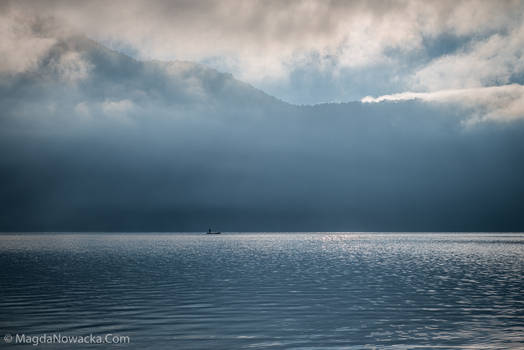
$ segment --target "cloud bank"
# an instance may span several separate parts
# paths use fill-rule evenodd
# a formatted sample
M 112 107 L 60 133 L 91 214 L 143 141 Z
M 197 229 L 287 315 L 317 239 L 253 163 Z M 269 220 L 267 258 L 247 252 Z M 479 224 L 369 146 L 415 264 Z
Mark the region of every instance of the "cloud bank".
M 401 101 L 418 100 L 441 103 L 450 103 L 468 110 L 471 116 L 466 122 L 472 124 L 484 121 L 491 121 L 508 122 L 519 119 L 524 119 L 524 86 L 516 84 L 509 85 L 463 89 L 441 90 L 434 92 L 406 92 L 395 94 L 381 96 L 376 98 L 369 96 L 362 99 L 362 103 L 377 103 L 385 101 Z
M 523 83 L 524 67 L 522 51 L 524 34 L 524 2 L 475 0 L 449 1 L 284 1 L 153 1 L 131 0 L 75 2 L 60 0 L 22 1 L 3 1 L 0 21 L 3 38 L 0 51 L 9 54 L 0 67 L 4 70 L 20 71 L 32 66 L 59 35 L 83 34 L 139 59 L 184 60 L 204 63 L 223 71 L 227 71 L 285 100 L 301 103 L 356 100 L 368 95 L 382 95 L 407 91 L 421 92 Z

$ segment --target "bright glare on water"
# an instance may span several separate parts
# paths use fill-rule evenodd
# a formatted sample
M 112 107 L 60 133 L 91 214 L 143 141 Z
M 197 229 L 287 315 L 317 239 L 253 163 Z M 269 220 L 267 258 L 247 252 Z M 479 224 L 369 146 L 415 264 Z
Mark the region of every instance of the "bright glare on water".
M 221 235 L 184 234 L 8 234 L 0 236 L 0 332 L 13 334 L 40 335 L 60 332 L 67 335 L 117 334 L 130 336 L 130 343 L 117 346 L 132 349 L 280 349 L 443 348 L 524 348 L 524 234 L 512 234 L 282 233 L 226 233 Z M 43 348 L 74 348 L 58 344 L 45 344 Z M 76 345 L 75 348 L 104 348 L 99 345 Z M 17 348 L 36 348 L 31 345 L 24 345 Z

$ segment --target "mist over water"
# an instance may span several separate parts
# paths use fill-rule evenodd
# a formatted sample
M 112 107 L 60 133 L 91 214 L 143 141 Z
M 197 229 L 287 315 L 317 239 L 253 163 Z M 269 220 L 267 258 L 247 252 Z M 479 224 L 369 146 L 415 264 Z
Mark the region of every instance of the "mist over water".
M 452 348 L 522 348 L 524 327 L 524 238 L 523 234 L 351 233 L 228 233 L 217 236 L 198 234 L 152 234 L 8 234 L 0 236 L 0 327 L 5 333 L 35 335 L 58 332 L 69 335 L 103 334 L 110 333 L 130 336 L 131 342 L 121 348 L 152 349 L 263 349 L 336 349 L 437 347 Z M 59 343 L 45 348 L 64 348 Z M 34 348 L 31 344 L 18 348 Z
M 369 103 L 358 102 L 301 106 L 287 104 L 225 74 L 195 63 L 181 62 L 136 61 L 80 35 L 57 41 L 34 71 L 0 76 L 0 232 L 95 231 L 170 232 L 199 231 L 212 224 L 225 231 L 412 231 L 521 232 L 524 227 L 524 162 L 524 122 L 520 119 L 505 123 L 472 121 L 479 112 L 455 105 L 412 101 Z M 55 63 L 69 60 L 77 56 L 89 70 L 81 80 L 67 83 Z

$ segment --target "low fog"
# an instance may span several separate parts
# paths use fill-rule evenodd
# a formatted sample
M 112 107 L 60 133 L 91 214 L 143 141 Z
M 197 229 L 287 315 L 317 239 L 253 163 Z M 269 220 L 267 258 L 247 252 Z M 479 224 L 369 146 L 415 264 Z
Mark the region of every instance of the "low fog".
M 47 55 L 27 71 L 0 74 L 0 200 L 0 231 L 205 231 L 209 226 L 224 231 L 524 231 L 524 141 L 524 121 L 468 123 L 474 112 L 451 104 L 417 101 L 328 104 L 305 106 L 287 104 L 225 74 L 190 62 L 142 62 L 108 49 L 84 37 L 74 37 L 57 41 Z

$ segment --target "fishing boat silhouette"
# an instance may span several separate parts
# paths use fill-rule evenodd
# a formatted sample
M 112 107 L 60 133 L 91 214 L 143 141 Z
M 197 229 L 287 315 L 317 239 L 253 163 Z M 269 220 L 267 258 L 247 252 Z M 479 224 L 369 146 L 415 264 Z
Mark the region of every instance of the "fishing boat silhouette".
M 209 230 L 205 233 L 208 234 L 221 234 L 221 232 L 217 231 L 212 231 L 210 227 Z

